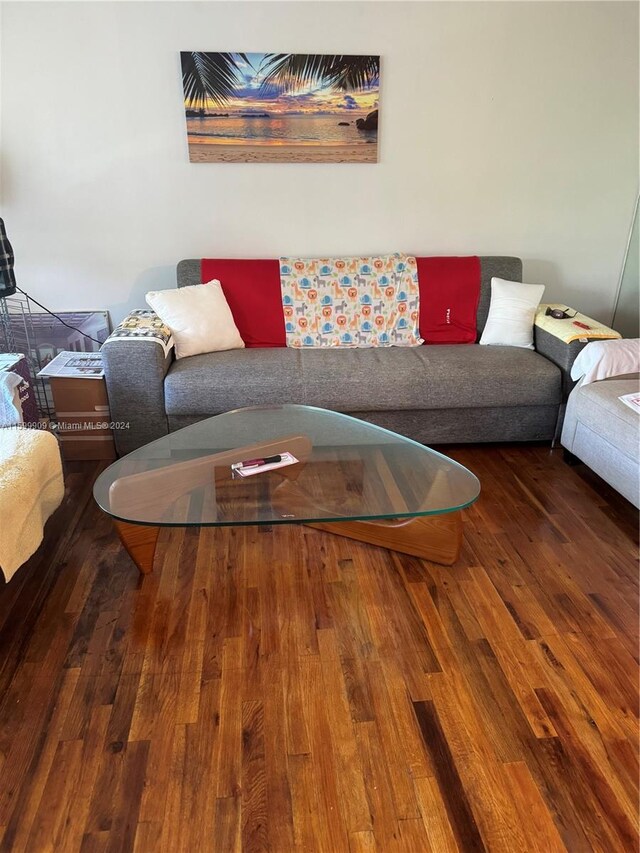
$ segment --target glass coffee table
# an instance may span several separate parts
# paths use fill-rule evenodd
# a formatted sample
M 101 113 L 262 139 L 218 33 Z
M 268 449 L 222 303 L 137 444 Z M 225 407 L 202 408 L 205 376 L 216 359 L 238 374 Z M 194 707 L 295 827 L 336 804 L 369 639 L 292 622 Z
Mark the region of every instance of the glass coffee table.
M 478 479 L 460 464 L 410 439 L 346 415 L 303 405 L 247 407 L 212 417 L 158 439 L 115 462 L 101 474 L 94 485 L 94 496 L 101 509 L 112 516 L 120 539 L 142 573 L 151 572 L 158 535 L 161 527 L 302 524 L 450 566 L 458 558 L 462 537 L 461 509 L 476 501 L 481 488 Z M 242 478 L 232 464 L 290 453 L 297 463 Z

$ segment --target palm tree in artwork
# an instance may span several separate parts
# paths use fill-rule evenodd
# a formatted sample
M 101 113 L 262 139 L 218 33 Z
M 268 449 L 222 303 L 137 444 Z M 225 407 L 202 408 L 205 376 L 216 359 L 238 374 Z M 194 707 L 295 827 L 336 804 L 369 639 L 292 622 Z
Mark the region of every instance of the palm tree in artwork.
M 283 91 L 295 91 L 314 84 L 322 84 L 338 91 L 355 91 L 371 88 L 379 84 L 379 56 L 345 55 L 274 54 L 267 54 L 260 70 L 264 73 L 263 86 L 275 85 Z
M 264 74 L 262 87 L 274 86 L 283 91 L 294 91 L 309 85 L 322 84 L 339 91 L 355 91 L 375 87 L 379 82 L 379 56 L 280 54 L 266 54 L 259 72 Z M 204 111 L 208 100 L 222 106 L 232 97 L 235 87 L 242 79 L 238 60 L 251 65 L 244 53 L 181 52 L 181 59 L 185 104 L 190 108 Z
M 204 110 L 209 99 L 222 107 L 231 97 L 235 87 L 240 79 L 240 70 L 237 63 L 238 57 L 247 63 L 245 54 L 202 52 L 181 52 L 182 74 L 185 102 L 189 108 Z

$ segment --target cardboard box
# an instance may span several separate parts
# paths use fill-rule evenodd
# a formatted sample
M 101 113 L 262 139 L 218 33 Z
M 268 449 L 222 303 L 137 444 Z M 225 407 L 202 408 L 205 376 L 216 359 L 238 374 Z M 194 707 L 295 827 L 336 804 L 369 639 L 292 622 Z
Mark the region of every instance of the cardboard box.
M 111 420 L 105 383 L 103 379 L 92 379 L 57 377 L 51 377 L 50 383 L 56 414 L 57 432 L 65 460 L 114 460 L 116 456 L 112 430 L 109 425 Z

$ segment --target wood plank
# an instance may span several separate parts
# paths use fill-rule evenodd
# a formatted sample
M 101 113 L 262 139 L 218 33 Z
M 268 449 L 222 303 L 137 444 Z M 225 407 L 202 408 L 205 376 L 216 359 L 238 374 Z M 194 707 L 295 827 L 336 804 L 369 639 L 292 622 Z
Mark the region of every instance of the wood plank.
M 384 851 L 398 849 L 400 834 L 398 825 L 397 812 L 392 789 L 392 781 L 388 763 L 382 747 L 382 734 L 376 721 L 358 723 L 355 728 L 357 743 L 366 783 L 366 790 L 372 817 L 374 838 L 379 850 Z
M 241 779 L 242 755 L 242 670 L 224 667 L 222 675 L 219 719 L 220 733 L 220 746 L 218 754 L 215 795 L 219 799 L 235 797 L 240 788 Z M 224 808 L 232 808 L 229 803 Z
M 316 790 L 320 835 L 327 849 L 335 850 L 348 849 L 348 835 L 338 769 L 339 765 L 334 752 L 331 747 L 331 730 L 320 659 L 315 656 L 304 656 L 301 666 L 306 670 L 305 679 L 308 687 L 305 699 L 305 715 L 307 719 L 314 770 L 313 780 Z
M 423 822 L 418 819 L 400 819 L 398 823 L 400 838 L 399 849 L 408 853 L 437 853 L 436 849 L 432 846 L 428 838 L 425 833 L 425 828 Z
M 375 718 L 380 734 L 382 750 L 386 760 L 397 819 L 419 817 L 420 813 L 411 779 L 404 762 L 398 761 L 398 750 L 403 748 L 398 725 L 384 677 L 384 673 L 381 663 L 374 661 L 367 661 L 366 670 L 371 688 Z
M 431 848 L 437 853 L 458 853 L 462 849 L 456 841 L 455 834 L 448 815 L 443 795 L 436 778 L 423 777 L 414 779 L 414 783 L 420 808 L 422 820 Z
M 187 818 L 189 826 L 189 844 L 187 849 L 207 848 L 207 844 L 211 845 L 214 834 L 216 800 L 213 794 L 215 785 L 220 743 L 220 702 L 221 684 L 220 679 L 203 680 L 201 688 L 198 722 L 185 725 L 186 740 L 184 786 L 185 790 L 184 801 L 189 814 Z M 162 826 L 164 822 L 164 814 L 158 814 Z
M 61 832 L 56 845 L 62 850 L 73 850 L 81 848 L 84 829 L 88 816 L 101 755 L 105 747 L 105 740 L 111 712 L 111 706 L 99 705 L 93 708 L 85 736 L 83 740 L 79 774 L 74 794 L 68 798 L 64 812 Z
M 241 786 L 242 795 L 241 808 L 241 850 L 253 853 L 260 851 L 268 851 L 267 822 L 268 824 L 265 760 L 264 729 L 264 709 L 261 702 L 252 701 L 242 703 L 242 753 Z
M 424 741 L 432 756 L 432 764 L 435 768 L 437 787 L 442 793 L 448 821 L 458 845 L 469 851 L 482 851 L 486 849 L 465 792 L 464 787 L 433 702 L 414 702 L 414 708 Z
M 363 775 L 353 731 L 353 727 L 343 674 L 338 653 L 335 635 L 331 629 L 324 629 L 318 632 L 322 678 L 325 694 L 333 699 L 327 703 L 328 720 L 337 773 L 342 805 L 348 833 L 366 831 L 372 828 Z
M 289 782 L 291 794 L 294 843 L 296 850 L 313 850 L 317 839 L 322 837 L 322 830 L 319 818 L 319 810 L 317 790 L 313 777 L 314 769 L 314 763 L 311 754 L 289 754 L 287 761 Z
M 566 850 L 552 817 L 537 787 L 525 762 L 514 762 L 504 764 L 504 769 L 508 782 L 514 794 L 513 798 L 517 808 L 526 834 L 527 844 L 527 850 L 533 853 L 562 853 Z
M 216 849 L 230 853 L 239 853 L 242 849 L 240 799 L 234 796 L 223 798 L 217 798 L 215 815 L 214 836 Z
M 362 831 L 350 834 L 349 839 L 349 853 L 374 853 L 378 850 L 373 831 L 369 830 L 370 831 Z

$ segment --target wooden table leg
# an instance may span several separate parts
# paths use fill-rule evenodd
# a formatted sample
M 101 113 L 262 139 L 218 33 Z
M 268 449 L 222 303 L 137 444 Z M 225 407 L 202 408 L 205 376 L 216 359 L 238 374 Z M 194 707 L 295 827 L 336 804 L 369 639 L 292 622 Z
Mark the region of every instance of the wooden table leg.
M 308 524 L 308 526 L 399 552 L 405 553 L 445 565 L 452 565 L 458 558 L 462 541 L 462 516 L 460 511 L 443 514 L 417 517 L 405 520 L 368 522 L 364 521 L 346 521 Z
M 152 572 L 156 545 L 161 527 L 122 522 L 114 519 L 114 523 L 119 537 L 122 543 L 141 573 L 146 574 Z

